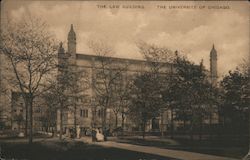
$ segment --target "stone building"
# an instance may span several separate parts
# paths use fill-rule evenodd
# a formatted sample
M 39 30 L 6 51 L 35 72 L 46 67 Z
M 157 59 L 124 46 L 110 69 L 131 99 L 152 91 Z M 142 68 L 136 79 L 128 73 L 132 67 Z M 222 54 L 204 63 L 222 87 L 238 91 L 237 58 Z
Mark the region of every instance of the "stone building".
M 61 43 L 58 53 L 59 64 L 66 64 L 70 66 L 75 69 L 77 68 L 85 71 L 89 75 L 88 79 L 90 83 L 90 87 L 85 91 L 86 96 L 83 98 L 77 98 L 76 124 L 82 128 L 102 127 L 102 123 L 104 115 L 107 117 L 106 121 L 109 126 L 114 128 L 115 124 L 115 116 L 113 111 L 111 107 L 108 107 L 106 111 L 97 103 L 96 96 L 96 92 L 94 89 L 93 83 L 97 83 L 102 77 L 98 74 L 101 69 L 102 71 L 102 62 L 104 61 L 108 62 L 111 67 L 109 70 L 111 72 L 117 68 L 115 67 L 126 66 L 126 69 L 122 72 L 121 77 L 121 85 L 124 85 L 128 79 L 133 79 L 134 76 L 150 69 L 146 61 L 144 60 L 140 60 L 121 58 L 108 57 L 93 55 L 81 54 L 76 52 L 76 34 L 73 28 L 72 24 L 70 30 L 68 34 L 68 49 L 66 52 Z M 159 131 L 161 127 L 165 131 L 167 130 L 167 126 L 170 122 L 170 111 L 163 111 L 160 117 L 156 117 L 149 122 L 147 126 L 147 131 Z M 213 45 L 210 55 L 211 72 L 210 74 L 212 83 L 215 85 L 217 80 L 217 53 Z M 66 133 L 68 128 L 74 127 L 74 113 L 69 110 L 65 110 L 63 114 L 63 122 L 64 130 Z M 131 119 L 124 119 L 125 125 L 125 130 L 131 130 L 136 125 L 129 120 Z M 162 68 L 162 72 L 166 73 L 171 71 L 171 64 L 165 64 Z M 61 129 L 59 125 L 61 121 L 59 115 L 60 111 L 58 111 L 57 122 L 57 130 Z M 122 119 L 120 114 L 118 117 L 118 126 L 121 126 Z M 213 123 L 216 123 L 216 117 Z M 175 126 L 178 126 L 178 121 Z
M 11 94 L 11 118 L 10 116 L 11 128 L 12 130 L 23 131 L 25 130 L 26 120 L 27 118 L 28 122 L 27 120 L 28 130 L 29 128 L 29 123 L 30 119 L 29 114 L 27 114 L 29 110 L 26 112 L 27 106 L 26 108 L 25 103 L 21 92 L 16 92 L 12 91 Z M 48 116 L 46 114 L 46 109 L 47 109 L 42 101 L 44 100 L 37 98 L 39 99 L 35 99 L 33 109 L 33 127 L 34 131 L 42 131 L 47 130 L 44 128 L 46 128 L 44 124 L 45 123 L 43 119 Z
M 107 118 L 107 124 L 111 127 L 115 127 L 115 116 L 111 108 L 107 108 L 106 113 L 103 107 L 98 104 L 96 99 L 97 95 L 93 87 L 94 83 L 102 83 L 102 74 L 99 73 L 105 68 L 108 68 L 110 74 L 114 74 L 118 68 L 121 69 L 121 68 L 125 70 L 121 72 L 119 83 L 122 85 L 125 85 L 126 80 L 131 79 L 137 74 L 141 73 L 144 71 L 149 70 L 149 66 L 147 66 L 147 62 L 143 60 L 127 59 L 123 58 L 105 57 L 93 55 L 80 54 L 76 53 L 76 35 L 73 29 L 72 25 L 70 31 L 68 35 L 68 50 L 66 53 L 61 43 L 58 53 L 59 61 L 58 59 L 59 64 L 68 65 L 72 69 L 78 69 L 83 70 L 89 75 L 88 79 L 90 86 L 85 92 L 86 96 L 83 98 L 77 98 L 77 105 L 76 124 L 82 128 L 101 127 L 104 116 L 108 117 Z M 74 113 L 69 110 L 65 110 L 63 114 L 63 121 L 64 131 L 67 131 L 66 128 L 74 127 Z M 60 120 L 59 115 L 60 111 L 58 111 L 57 122 L 57 129 L 60 130 Z M 125 127 L 129 128 L 129 126 L 133 125 L 129 120 L 125 119 Z M 120 127 L 122 119 L 120 114 L 117 120 Z M 165 72 L 169 71 L 170 67 L 166 63 Z M 102 63 L 106 63 L 104 67 Z M 59 72 L 60 75 L 60 69 Z

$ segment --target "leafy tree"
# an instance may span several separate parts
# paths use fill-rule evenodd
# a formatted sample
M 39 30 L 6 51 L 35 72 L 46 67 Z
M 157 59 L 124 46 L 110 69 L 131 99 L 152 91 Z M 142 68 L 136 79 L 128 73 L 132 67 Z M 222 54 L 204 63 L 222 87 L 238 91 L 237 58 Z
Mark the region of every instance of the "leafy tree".
M 227 126 L 231 126 L 230 130 L 236 131 L 243 132 L 243 128 L 246 128 L 247 121 L 248 115 L 248 110 L 249 102 L 247 98 L 248 94 L 247 89 L 249 81 L 249 76 L 243 72 L 242 72 L 238 69 L 237 69 L 233 71 L 229 71 L 228 75 L 225 76 L 222 80 L 220 84 L 222 88 L 222 102 L 220 110 L 220 114 L 224 119 L 224 124 Z
M 203 117 L 207 114 L 207 109 L 206 104 L 208 103 L 209 91 L 210 86 L 206 76 L 205 70 L 202 61 L 200 65 L 196 65 L 188 60 L 184 57 L 180 57 L 176 51 L 176 57 L 173 62 L 169 76 L 167 78 L 166 90 L 163 93 L 163 98 L 165 102 L 169 104 L 169 107 L 171 111 L 171 136 L 173 139 L 173 129 L 174 119 L 178 120 L 182 120 L 184 123 L 184 129 L 188 120 L 190 123 L 191 138 L 192 136 L 193 126 L 199 122 L 201 128 L 202 126 Z M 173 117 L 173 113 L 175 113 L 175 117 Z
M 162 99 L 158 92 L 155 88 L 155 86 L 153 82 L 156 80 L 153 74 L 148 73 L 144 73 L 140 75 L 137 75 L 134 81 L 132 91 L 132 104 L 129 108 L 129 112 L 132 118 L 136 121 L 140 123 L 143 133 L 143 139 L 145 136 L 145 132 L 146 126 L 148 121 L 155 117 L 159 116 L 160 110 L 162 106 Z
M 163 110 L 168 109 L 168 104 L 161 100 L 163 99 L 162 95 L 164 91 L 168 84 L 167 81 L 167 76 L 168 78 L 171 72 L 172 64 L 172 63 L 174 59 L 174 55 L 172 51 L 166 47 L 158 46 L 154 44 L 150 44 L 143 41 L 138 41 L 137 46 L 140 52 L 146 61 L 145 65 L 146 65 L 144 72 L 149 75 L 151 75 L 149 79 L 154 86 L 154 88 L 151 88 L 152 93 L 154 93 L 156 97 L 160 97 L 161 102 L 160 100 L 161 105 L 158 107 L 159 111 L 157 112 L 163 112 Z M 161 127 L 161 132 L 163 136 L 163 120 L 162 122 Z M 161 114 L 162 118 L 163 119 L 163 114 Z

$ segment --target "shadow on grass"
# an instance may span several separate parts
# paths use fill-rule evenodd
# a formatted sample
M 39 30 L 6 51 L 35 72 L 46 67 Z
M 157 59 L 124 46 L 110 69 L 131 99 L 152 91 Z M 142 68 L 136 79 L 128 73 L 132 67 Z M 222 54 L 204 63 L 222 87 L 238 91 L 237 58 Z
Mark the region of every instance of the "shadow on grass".
M 43 142 L 36 142 L 31 145 L 24 143 L 5 143 L 1 144 L 2 154 L 6 159 L 11 159 L 16 158 L 14 159 L 39 160 L 175 160 L 177 159 L 158 156 L 155 155 L 142 153 L 113 148 L 106 148 L 95 145 L 85 144 L 85 143 L 73 141 L 69 142 L 63 141 L 65 142 L 53 141 L 45 141 Z
M 179 139 L 173 139 L 175 140 L 167 139 L 159 139 L 161 138 L 155 139 L 148 139 L 123 137 L 115 141 L 122 143 L 127 143 L 136 145 L 147 146 L 152 146 L 167 149 L 169 149 L 187 151 L 200 153 L 214 155 L 228 157 L 237 158 L 241 158 L 245 156 L 245 155 L 248 151 L 248 145 L 233 141 L 223 140 L 203 140 L 201 141 L 197 140 Z

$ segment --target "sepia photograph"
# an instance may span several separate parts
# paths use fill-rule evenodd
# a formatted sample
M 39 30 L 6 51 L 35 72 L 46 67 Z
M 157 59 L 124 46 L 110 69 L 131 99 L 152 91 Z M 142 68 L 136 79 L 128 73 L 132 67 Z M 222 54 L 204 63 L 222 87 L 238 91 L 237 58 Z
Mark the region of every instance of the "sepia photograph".
M 1 0 L 0 6 L 0 160 L 250 160 L 250 20 L 250 4 L 247 0 L 237 1 L 223 1 L 133 0 L 105 0 L 101 1 L 81 0 Z

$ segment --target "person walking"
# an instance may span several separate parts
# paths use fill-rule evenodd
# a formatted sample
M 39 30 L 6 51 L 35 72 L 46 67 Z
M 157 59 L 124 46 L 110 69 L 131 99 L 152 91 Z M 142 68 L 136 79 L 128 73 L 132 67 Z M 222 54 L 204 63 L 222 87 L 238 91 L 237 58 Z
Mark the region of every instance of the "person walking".
M 96 142 L 96 133 L 97 133 L 95 129 L 93 127 L 91 135 L 92 137 L 92 142 Z

